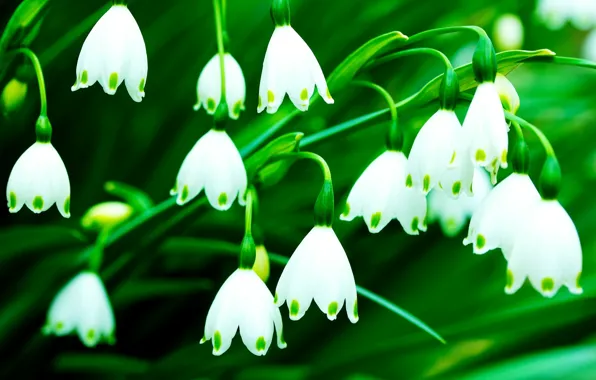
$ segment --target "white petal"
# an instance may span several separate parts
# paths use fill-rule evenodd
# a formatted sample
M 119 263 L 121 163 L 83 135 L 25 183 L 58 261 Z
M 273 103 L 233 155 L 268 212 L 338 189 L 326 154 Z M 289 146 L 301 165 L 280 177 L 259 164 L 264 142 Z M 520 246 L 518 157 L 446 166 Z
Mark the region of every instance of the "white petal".
M 470 150 L 470 133 L 462 128 L 456 138 L 456 154 L 454 160 L 444 172 L 437 186 L 449 196 L 453 198 L 458 198 L 462 192 L 470 196 L 473 196 L 474 170 L 474 164 L 470 158 L 469 154 Z
M 125 65 L 122 75 L 123 75 L 127 90 L 132 99 L 139 103 L 145 95 L 145 87 L 147 80 L 148 64 L 146 48 L 142 34 L 139 27 L 130 11 L 129 12 L 127 7 L 124 13 L 123 21 L 127 31 L 127 49 Z
M 425 196 L 423 193 L 415 189 L 404 187 L 399 193 L 398 199 L 395 205 L 395 214 L 405 232 L 411 235 L 418 235 L 420 231 L 426 231 L 427 227 L 426 215 L 427 213 L 427 204 Z
M 428 120 L 417 134 L 408 158 L 408 173 L 411 177 L 411 180 L 414 187 L 426 193 L 432 189 L 442 177 L 448 166 L 454 162 L 456 157 L 456 147 L 455 142 L 461 130 L 461 126 L 454 111 L 444 110 L 439 110 Z
M 6 193 L 10 213 L 18 212 L 25 203 L 33 212 L 37 213 L 48 210 L 55 202 L 62 216 L 69 218 L 70 214 L 70 187 L 68 175 L 63 162 L 55 148 L 49 143 L 42 143 L 36 142 L 24 152 L 15 164 L 9 177 Z

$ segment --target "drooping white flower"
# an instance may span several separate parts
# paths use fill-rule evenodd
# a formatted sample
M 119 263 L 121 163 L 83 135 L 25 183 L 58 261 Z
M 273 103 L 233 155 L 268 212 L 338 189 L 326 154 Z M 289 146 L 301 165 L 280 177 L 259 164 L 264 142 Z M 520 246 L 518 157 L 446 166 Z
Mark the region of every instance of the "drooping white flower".
M 427 197 L 428 203 L 428 219 L 429 223 L 438 222 L 444 234 L 449 237 L 453 237 L 458 235 L 466 225 L 469 219 L 492 188 L 488 174 L 482 169 L 476 168 L 474 174 L 473 185 L 474 191 L 472 197 L 466 193 L 459 194 L 459 198 L 455 199 L 447 194 L 446 192 L 436 188 L 429 193 Z
M 596 61 L 596 29 L 593 29 L 587 36 L 584 42 L 583 47 L 583 54 L 582 52 L 583 57 L 587 59 L 592 61 Z
M 408 171 L 408 182 L 425 194 L 429 192 L 438 182 L 442 177 L 447 168 L 455 163 L 456 155 L 456 139 L 460 136 L 462 127 L 454 111 L 448 110 L 440 109 L 425 123 L 418 133 L 414 141 L 408 160 L 407 173 Z
M 102 342 L 110 344 L 115 344 L 115 320 L 111 305 L 102 281 L 96 273 L 86 271 L 78 274 L 65 285 L 58 293 L 52 302 L 48 312 L 46 324 L 43 329 L 43 334 L 50 335 L 63 336 L 76 332 L 82 343 L 89 347 L 93 347 Z
M 40 213 L 47 210 L 55 203 L 62 216 L 66 218 L 70 218 L 70 186 L 68 174 L 60 156 L 50 142 L 36 142 L 23 153 L 15 164 L 9 177 L 6 193 L 10 213 L 16 213 L 26 204 L 29 209 L 35 213 Z
M 473 244 L 473 253 L 482 254 L 496 248 L 501 248 L 507 259 L 510 252 L 518 230 L 522 227 L 530 206 L 541 197 L 528 175 L 514 172 L 496 186 L 486 197 L 472 216 L 467 236 L 464 240 L 464 245 Z
M 522 47 L 524 38 L 524 27 L 518 15 L 508 13 L 510 14 L 502 14 L 496 21 L 493 30 L 493 40 L 496 46 L 500 50 L 517 50 Z
M 261 112 L 266 108 L 268 113 L 275 113 L 282 103 L 286 93 L 297 108 L 302 111 L 307 110 L 316 85 L 319 94 L 326 103 L 330 104 L 335 103 L 329 92 L 323 72 L 317 60 L 312 51 L 306 43 L 290 25 L 282 25 L 275 28 L 267 49 L 264 60 L 259 90 L 258 106 L 257 111 Z
M 474 195 L 473 186 L 474 182 L 475 166 L 473 162 L 470 158 L 469 134 L 462 128 L 459 132 L 455 142 L 455 154 L 454 159 L 443 173 L 438 183 L 438 188 L 451 198 L 456 199 L 463 193 L 471 197 Z
M 310 306 L 313 299 L 322 312 L 326 314 L 329 320 L 335 320 L 345 303 L 346 310 L 349 320 L 353 323 L 358 322 L 357 294 L 355 282 L 351 267 L 345 252 L 333 229 L 326 226 L 315 226 L 305 237 L 291 256 L 282 273 L 276 289 L 275 304 L 280 306 L 287 302 L 291 320 L 299 320 L 306 312 Z
M 564 285 L 574 294 L 581 294 L 583 291 L 579 283 L 582 270 L 582 250 L 578 234 L 573 222 L 565 210 L 558 201 L 540 199 L 534 201 L 525 214 L 522 223 L 518 224 L 518 230 L 515 241 L 509 255 L 507 274 L 506 293 L 511 294 L 517 291 L 523 284 L 527 277 L 534 288 L 547 298 L 555 295 L 560 287 Z
M 496 185 L 496 178 L 499 168 L 507 168 L 508 133 L 509 127 L 506 122 L 500 98 L 494 83 L 490 82 L 483 82 L 478 87 L 469 108 L 463 123 L 463 132 L 468 140 L 470 152 L 469 153 L 472 160 L 476 166 L 484 166 L 491 175 L 491 182 Z
M 197 84 L 197 92 L 198 100 L 194 107 L 195 111 L 199 110 L 201 106 L 205 108 L 208 114 L 213 115 L 219 105 L 221 97 L 221 72 L 220 59 L 217 53 L 207 64 L 203 69 L 199 77 Z M 235 120 L 239 118 L 240 114 L 245 108 L 244 104 L 246 93 L 246 88 L 245 79 L 241 67 L 231 54 L 226 53 L 224 57 L 224 65 L 226 85 L 226 101 L 229 111 L 229 117 Z
M 406 187 L 406 170 L 408 161 L 403 152 L 392 151 L 388 150 L 376 158 L 365 170 L 357 180 L 349 194 L 344 211 L 340 216 L 341 220 L 350 221 L 357 217 L 362 216 L 371 233 L 376 233 L 382 230 L 392 219 L 396 218 L 408 234 L 417 235 L 421 231 L 426 231 L 426 201 L 423 193 L 411 187 Z
M 227 351 L 238 328 L 243 342 L 250 352 L 256 355 L 261 356 L 266 354 L 272 342 L 274 327 L 276 331 L 278 348 L 284 349 L 287 345 L 283 338 L 283 329 L 281 313 L 274 303 L 273 297 L 267 287 L 254 271 L 250 269 L 237 269 L 224 283 L 218 292 L 209 310 L 206 321 L 204 333 L 201 343 L 212 340 L 213 354 L 218 356 Z
M 177 195 L 177 204 L 182 205 L 193 199 L 204 189 L 211 206 L 219 210 L 228 210 L 237 198 L 240 204 L 244 206 L 244 196 L 247 186 L 247 174 L 241 157 L 234 143 L 225 131 L 212 129 L 199 139 L 184 160 L 178 174 L 175 187 L 171 190 L 170 195 Z
M 145 88 L 147 77 L 147 54 L 142 34 L 133 16 L 126 5 L 116 4 L 111 7 L 100 19 L 95 25 L 85 40 L 78 59 L 76 71 L 77 80 L 72 87 L 72 91 L 91 86 L 98 80 L 106 93 L 111 95 L 115 94 L 118 87 L 124 81 L 129 94 L 134 101 L 140 102 L 145 95 Z

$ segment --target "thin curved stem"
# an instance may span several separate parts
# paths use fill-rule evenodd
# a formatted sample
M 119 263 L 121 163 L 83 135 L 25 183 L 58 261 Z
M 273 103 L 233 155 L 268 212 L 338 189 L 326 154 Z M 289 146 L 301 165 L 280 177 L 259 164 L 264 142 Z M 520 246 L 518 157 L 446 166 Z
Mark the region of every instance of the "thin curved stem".
M 39 59 L 33 51 L 27 48 L 20 48 L 15 50 L 14 49 L 14 53 L 19 53 L 23 54 L 29 58 L 34 68 L 38 82 L 39 89 L 40 95 L 40 101 L 41 105 L 40 116 L 47 116 L 47 100 L 46 95 L 45 82 L 43 73 Z
M 253 207 L 253 202 L 255 199 L 254 194 L 255 188 L 251 185 L 248 189 L 246 193 L 246 197 L 245 218 L 245 235 L 252 235 L 252 227 Z
M 293 158 L 304 159 L 309 159 L 314 161 L 318 163 L 324 175 L 324 180 L 330 182 L 332 181 L 330 169 L 328 165 L 324 159 L 319 155 L 312 152 L 290 152 L 288 153 L 283 153 L 272 156 L 269 161 L 271 163 L 280 160 Z
M 367 88 L 374 90 L 382 96 L 386 102 L 388 106 L 390 111 L 391 117 L 393 123 L 397 124 L 398 119 L 397 108 L 393 98 L 386 89 L 372 82 L 361 80 L 355 80 L 350 83 L 354 85 Z
M 459 26 L 439 28 L 425 31 L 415 34 L 409 37 L 410 38 L 401 45 L 405 46 L 417 43 L 427 39 L 435 37 L 439 35 L 448 34 L 465 31 L 469 31 L 473 32 L 478 35 L 479 38 L 488 38 L 486 31 L 480 27 L 471 25 L 472 26 Z
M 440 51 L 436 49 L 430 48 L 411 48 L 413 49 L 404 50 L 389 54 L 381 57 L 375 60 L 368 63 L 363 69 L 367 69 L 375 67 L 402 57 L 421 54 L 425 54 L 433 56 L 441 60 L 445 66 L 446 69 L 454 69 L 449 59 L 445 54 Z
M 543 146 L 546 154 L 551 157 L 556 157 L 554 150 L 550 142 L 544 133 L 537 127 L 527 121 L 526 120 L 515 115 L 510 112 L 505 110 L 505 117 L 509 120 L 513 122 L 519 123 L 521 127 L 531 130 L 537 137 Z
M 225 54 L 223 20 L 222 8 L 219 0 L 213 0 L 213 2 L 215 17 L 216 33 L 217 39 L 218 53 L 220 62 L 221 82 L 221 94 L 220 103 L 226 101 L 226 90 L 225 67 Z

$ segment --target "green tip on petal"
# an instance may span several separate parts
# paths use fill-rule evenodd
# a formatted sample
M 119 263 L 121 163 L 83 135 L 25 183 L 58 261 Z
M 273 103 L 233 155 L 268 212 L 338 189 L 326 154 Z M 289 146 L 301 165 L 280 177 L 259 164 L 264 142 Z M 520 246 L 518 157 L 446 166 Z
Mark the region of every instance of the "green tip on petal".
M 461 182 L 459 181 L 457 181 L 453 183 L 452 187 L 452 191 L 453 195 L 458 195 L 460 193 L 461 189 Z
M 476 152 L 475 156 L 475 160 L 478 162 L 482 162 L 486 160 L 486 153 L 484 150 L 480 149 L 479 148 Z
M 336 302 L 331 302 L 328 307 L 328 315 L 332 317 L 337 315 L 338 307 L 338 303 Z
M 82 84 L 86 85 L 88 81 L 88 74 L 87 70 L 84 70 L 81 75 L 81 84 Z
M 505 150 L 503 150 L 501 158 L 501 162 L 505 163 L 507 162 L 507 158 L 508 152 L 506 148 Z
M 411 188 L 413 185 L 413 180 L 411 174 L 408 174 L 407 178 L 406 179 L 406 184 L 405 182 L 406 187 Z
M 411 228 L 414 232 L 418 232 L 419 217 L 414 217 L 411 224 Z
M 581 287 L 580 283 L 582 272 L 579 272 L 577 275 L 575 283 L 576 287 L 576 288 L 580 289 Z
M 307 101 L 308 99 L 308 91 L 305 87 L 301 92 L 300 95 L 300 99 L 303 101 Z
M 456 154 L 457 156 L 456 151 L 454 151 L 451 157 L 449 164 L 453 164 L 455 162 L 456 156 Z
M 343 213 L 341 214 L 345 217 L 348 216 L 350 213 L 350 204 L 348 203 L 346 203 L 344 209 Z
M 70 213 L 70 196 L 68 196 L 65 201 L 64 204 L 64 211 L 68 216 Z
M 296 300 L 292 300 L 290 307 L 290 316 L 295 317 L 298 315 L 300 307 L 299 304 L 300 303 Z
M 213 337 L 213 346 L 215 351 L 219 351 L 221 347 L 222 343 L 222 339 L 221 334 L 219 331 L 216 331 Z
M 208 98 L 207 101 L 207 107 L 206 107 L 208 112 L 211 113 L 215 112 L 216 108 L 216 103 L 214 99 L 212 98 Z
M 17 198 L 16 193 L 11 191 L 9 194 L 9 207 L 11 210 L 16 208 L 17 204 Z
M 376 229 L 379 225 L 381 220 L 382 214 L 381 212 L 375 212 L 371 217 L 371 219 L 370 224 L 372 229 Z
M 510 290 L 513 285 L 514 281 L 514 277 L 513 272 L 509 269 L 507 269 L 506 276 L 506 288 Z
M 424 192 L 428 192 L 430 189 L 430 177 L 428 174 L 424 176 L 423 181 L 423 190 Z
M 96 333 L 94 329 L 89 329 L 86 334 L 86 339 L 88 342 L 89 343 L 93 343 L 95 339 L 96 335 Z
M 114 72 L 110 74 L 109 79 L 108 85 L 109 89 L 114 91 L 117 89 L 118 83 L 118 73 Z
M 232 108 L 232 112 L 234 116 L 236 118 L 240 116 L 240 113 L 243 108 L 242 101 L 237 101 Z
M 180 198 L 182 202 L 185 202 L 187 199 L 189 194 L 189 190 L 187 185 L 184 185 L 183 190 L 182 188 L 181 198 Z
M 267 95 L 268 99 L 268 103 L 273 103 L 275 99 L 274 93 L 270 90 L 268 90 Z
M 221 193 L 218 198 L 218 202 L 219 206 L 225 206 L 227 204 L 228 198 L 226 193 Z
M 260 95 L 258 98 L 258 108 L 261 108 L 262 106 L 262 98 Z
M 58 323 L 57 321 L 54 327 L 54 330 L 58 332 L 62 330 L 64 327 L 64 323 L 62 321 L 58 321 Z
M 358 310 L 358 302 L 356 299 L 354 303 L 353 314 L 356 319 L 360 318 L 359 317 Z
M 33 200 L 32 205 L 34 210 L 39 211 L 41 211 L 43 208 L 44 202 L 42 196 L 36 196 Z
M 256 343 L 256 347 L 258 353 L 259 352 L 265 351 L 266 347 L 266 342 L 264 337 L 262 336 L 261 336 L 257 339 Z
M 543 292 L 552 292 L 554 289 L 555 284 L 553 279 L 548 277 L 544 278 L 543 277 L 541 284 L 541 288 Z
M 333 99 L 330 93 L 329 88 L 327 88 L 326 92 L 326 96 L 328 100 L 333 100 Z
M 482 234 L 478 234 L 476 240 L 476 247 L 479 249 L 483 249 L 486 243 L 486 239 L 485 238 Z
M 273 302 L 274 302 L 275 305 L 278 301 L 278 295 L 279 294 L 275 293 Z

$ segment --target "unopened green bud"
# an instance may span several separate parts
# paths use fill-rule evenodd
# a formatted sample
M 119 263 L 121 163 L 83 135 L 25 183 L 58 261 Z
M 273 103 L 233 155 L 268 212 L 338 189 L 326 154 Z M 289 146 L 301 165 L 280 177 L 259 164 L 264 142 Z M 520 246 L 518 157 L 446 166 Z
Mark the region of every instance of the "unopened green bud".
M 442 109 L 449 110 L 453 110 L 456 108 L 457 100 L 459 96 L 460 89 L 459 88 L 459 82 L 458 77 L 455 71 L 451 66 L 446 71 L 441 82 L 440 97 L 440 104 Z
M 20 109 L 24 102 L 27 94 L 28 86 L 26 82 L 22 82 L 17 78 L 12 78 L 5 86 L 0 97 L 0 106 L 3 114 L 8 115 Z
M 518 138 L 515 144 L 512 154 L 512 160 L 513 172 L 523 174 L 528 174 L 529 170 L 530 157 L 529 154 L 529 148 L 527 144 L 523 138 Z
M 111 201 L 109 202 L 105 202 L 92 206 L 84 215 L 81 220 L 81 225 L 84 229 L 97 231 L 109 229 L 129 219 L 134 210 L 130 205 L 122 202 Z
M 476 49 L 474 53 L 472 63 L 475 79 L 479 83 L 490 82 L 494 82 L 497 72 L 497 68 L 496 53 L 493 44 L 488 36 L 480 36 Z
M 47 143 L 51 141 L 52 133 L 52 129 L 51 124 L 47 116 L 44 115 L 40 115 L 37 120 L 36 125 L 36 136 L 37 142 L 43 143 Z
M 540 175 L 539 183 L 540 193 L 543 199 L 550 200 L 557 199 L 560 190 L 562 174 L 561 173 L 561 169 L 557 159 L 555 156 L 549 155 L 546 159 Z
M 252 269 L 265 283 L 268 279 L 270 274 L 270 262 L 269 258 L 268 253 L 264 245 L 256 245 L 256 256 L 254 264 Z
M 290 7 L 289 0 L 272 0 L 271 7 L 271 16 L 276 27 L 277 26 L 285 26 L 290 25 Z
M 404 140 L 403 131 L 399 127 L 398 120 L 392 120 L 390 125 L 388 131 L 386 138 L 386 145 L 388 150 L 395 151 L 402 151 L 403 147 Z
M 326 226 L 330 227 L 332 224 L 334 216 L 334 194 L 333 187 L 331 179 L 325 179 L 323 186 L 316 200 L 314 213 L 315 221 L 315 226 Z
M 241 245 L 240 260 L 240 266 L 239 264 L 240 269 L 252 269 L 255 263 L 256 257 L 256 248 L 254 240 L 250 233 L 246 233 L 244 237 Z

